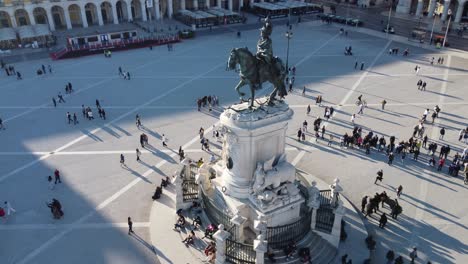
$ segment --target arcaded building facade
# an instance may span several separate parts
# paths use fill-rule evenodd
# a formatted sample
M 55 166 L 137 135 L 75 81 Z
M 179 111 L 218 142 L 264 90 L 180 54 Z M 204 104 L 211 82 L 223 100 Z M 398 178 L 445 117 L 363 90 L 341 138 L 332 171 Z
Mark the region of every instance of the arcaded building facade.
M 78 27 L 87 27 L 92 25 L 117 24 L 124 22 L 135 21 L 139 21 L 156 20 L 164 18 L 171 18 L 179 9 L 202 9 L 216 6 L 234 11 L 238 11 L 248 0 L 135 0 L 25 0 L 0 0 L 0 28 L 7 27 L 17 27 L 26 25 L 45 24 L 49 25 L 50 30 L 63 29 L 70 29 Z
M 445 0 L 447 1 L 439 0 L 399 0 L 397 7 L 396 12 L 400 13 L 404 13 L 416 15 L 418 17 L 425 15 L 440 14 L 443 21 L 446 21 L 449 16 L 451 17 L 454 22 L 468 22 L 468 0 Z

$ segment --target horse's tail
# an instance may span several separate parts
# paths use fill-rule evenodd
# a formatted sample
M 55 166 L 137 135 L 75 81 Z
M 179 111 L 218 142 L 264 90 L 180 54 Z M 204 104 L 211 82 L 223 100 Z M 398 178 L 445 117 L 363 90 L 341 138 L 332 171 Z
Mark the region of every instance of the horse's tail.
M 277 57 L 277 62 L 279 73 L 279 80 L 278 95 L 281 97 L 283 97 L 287 95 L 287 92 L 285 83 L 285 79 L 287 75 L 287 70 L 285 65 L 281 59 Z

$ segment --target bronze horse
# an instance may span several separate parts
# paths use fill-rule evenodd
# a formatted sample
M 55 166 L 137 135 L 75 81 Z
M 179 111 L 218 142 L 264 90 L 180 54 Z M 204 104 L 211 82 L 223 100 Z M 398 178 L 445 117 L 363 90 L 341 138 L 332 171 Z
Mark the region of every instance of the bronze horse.
M 250 98 L 250 108 L 254 107 L 255 94 L 255 90 L 261 89 L 264 82 L 270 82 L 274 88 L 273 92 L 269 96 L 268 103 L 272 104 L 277 94 L 281 98 L 287 95 L 286 87 L 284 82 L 287 72 L 284 64 L 279 58 L 275 57 L 271 66 L 262 60 L 260 60 L 255 56 L 246 48 L 235 48 L 231 50 L 228 62 L 228 69 L 235 70 L 238 63 L 240 66 L 240 70 L 239 75 L 241 79 L 235 88 L 242 100 L 245 93 L 239 91 L 240 88 L 247 84 L 250 86 L 251 97 Z

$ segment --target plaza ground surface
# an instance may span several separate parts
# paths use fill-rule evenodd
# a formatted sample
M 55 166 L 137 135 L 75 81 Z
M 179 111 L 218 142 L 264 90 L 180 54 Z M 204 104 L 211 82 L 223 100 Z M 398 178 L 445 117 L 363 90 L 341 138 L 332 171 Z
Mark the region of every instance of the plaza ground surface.
M 236 102 L 239 98 L 233 89 L 238 80 L 237 73 L 224 70 L 231 48 L 248 46 L 253 52 L 259 34 L 258 30 L 244 31 L 240 40 L 233 33 L 201 37 L 175 45 L 173 53 L 162 47 L 114 53 L 111 59 L 95 56 L 52 62 L 48 60 L 26 62 L 15 65 L 25 78 L 20 81 L 1 73 L 0 94 L 0 114 L 7 129 L 0 131 L 0 201 L 9 200 L 17 212 L 6 221 L 0 223 L 0 263 L 181 263 L 174 259 L 167 259 L 163 252 L 152 253 L 149 230 L 152 193 L 163 177 L 173 175 L 178 165 L 177 149 L 182 145 L 190 158 L 209 157 L 207 153 L 200 150 L 198 131 L 201 126 L 207 129 L 216 124 L 220 109 L 196 111 L 196 98 L 206 95 L 217 95 L 223 107 Z M 404 163 L 397 156 L 393 166 L 388 166 L 384 154 L 374 152 L 367 156 L 362 150 L 340 149 L 337 142 L 330 148 L 323 141 L 316 142 L 309 133 L 306 143 L 296 141 L 296 131 L 306 119 L 311 126 L 316 116 L 323 116 L 324 107 L 315 106 L 314 97 L 323 95 L 324 105 L 334 106 L 337 114 L 326 123 L 327 131 L 338 136 L 351 131 L 350 115 L 357 112 L 356 99 L 361 93 L 369 105 L 362 115 L 357 115 L 356 122 L 366 134 L 370 129 L 379 135 L 396 136 L 398 140 L 407 140 L 425 109 L 439 105 L 443 111 L 434 125 L 426 124 L 426 131 L 432 140 L 452 145 L 451 157 L 467 146 L 457 141 L 460 128 L 467 127 L 468 97 L 466 85 L 468 74 L 468 54 L 456 51 L 441 53 L 351 30 L 348 37 L 340 36 L 336 28 L 313 22 L 295 27 L 290 49 L 289 63 L 297 67 L 295 91 L 285 99 L 296 112 L 289 125 L 287 144 L 288 158 L 301 169 L 331 184 L 334 178 L 340 178 L 346 196 L 359 207 L 362 196 L 384 191 L 396 198 L 395 189 L 400 183 L 404 188 L 400 201 L 404 211 L 397 221 L 390 220 L 385 230 L 376 228 L 377 219 L 368 219 L 379 243 L 375 263 L 382 263 L 389 247 L 407 259 L 410 247 L 417 246 L 419 251 L 418 263 L 468 263 L 466 187 L 461 178 L 448 177 L 446 170 L 437 172 L 427 166 L 425 150 L 417 163 L 408 156 Z M 286 59 L 285 26 L 274 26 L 273 41 L 275 54 Z M 66 216 L 54 221 L 45 203 L 52 198 L 60 199 Z M 135 161 L 135 150 L 139 145 L 139 135 L 144 132 L 149 136 L 149 142 L 154 148 L 143 152 L 141 164 Z M 66 82 L 72 82 L 75 93 L 65 97 L 66 102 L 53 107 L 51 98 L 64 90 Z M 63 183 L 49 191 L 47 178 L 56 169 L 60 169 Z M 411 55 L 407 57 L 387 55 L 390 47 L 410 48 Z M 81 104 L 92 107 L 96 120 L 86 121 L 81 114 Z M 43 64 L 52 64 L 54 74 L 36 77 L 35 72 Z M 79 125 L 68 125 L 66 119 L 66 111 L 79 115 Z M 95 106 L 96 98 L 107 112 L 107 120 L 99 119 Z M 119 66 L 131 72 L 132 80 L 123 80 L 116 74 Z M 135 236 L 127 236 L 127 216 L 133 217 Z M 374 186 L 375 173 L 379 168 L 384 170 L 384 182 Z M 430 57 L 445 57 L 444 65 L 429 65 Z M 420 78 L 427 82 L 427 91 L 421 92 L 415 86 Z M 134 116 L 138 113 L 142 118 L 143 130 L 136 129 Z M 448 129 L 444 141 L 439 141 L 438 132 L 441 125 Z M 354 56 L 343 56 L 344 46 L 353 46 Z M 353 69 L 355 60 L 366 62 L 363 71 Z M 121 152 L 126 156 L 127 169 L 122 168 L 118 162 Z M 169 139 L 169 148 L 163 148 L 160 141 L 162 133 Z M 384 99 L 388 102 L 385 111 L 380 110 L 380 102 Z M 415 64 L 422 66 L 419 76 L 414 75 Z M 312 106 L 311 116 L 305 115 L 308 103 Z M 364 241 L 348 241 L 364 248 Z M 302 86 L 306 86 L 306 96 L 301 95 Z M 211 149 L 220 149 L 217 142 Z

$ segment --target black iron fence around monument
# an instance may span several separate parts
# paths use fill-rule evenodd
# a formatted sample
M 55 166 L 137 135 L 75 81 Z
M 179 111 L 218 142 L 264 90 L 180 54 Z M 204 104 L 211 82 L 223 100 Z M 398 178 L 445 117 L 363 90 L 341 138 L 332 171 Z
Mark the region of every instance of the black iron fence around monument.
M 290 244 L 297 242 L 304 238 L 308 233 L 310 229 L 311 221 L 311 212 L 301 215 L 301 218 L 297 221 L 290 224 L 282 225 L 280 226 L 268 227 L 266 231 L 266 238 L 269 246 L 275 249 L 279 249 L 284 248 Z
M 245 244 L 231 239 L 227 239 L 226 242 L 226 249 L 225 253 L 226 257 L 226 261 L 229 263 L 240 264 L 252 264 L 256 263 L 256 253 L 254 249 L 253 250 L 253 245 Z

